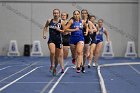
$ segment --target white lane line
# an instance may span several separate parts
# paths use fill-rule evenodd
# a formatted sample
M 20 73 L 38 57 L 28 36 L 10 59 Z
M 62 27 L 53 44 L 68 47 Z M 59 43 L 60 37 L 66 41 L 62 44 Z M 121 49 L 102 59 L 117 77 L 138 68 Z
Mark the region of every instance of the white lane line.
M 132 62 L 134 63 L 130 62 L 126 62 L 128 63 L 119 63 L 105 64 L 99 65 L 97 69 L 98 71 L 98 75 L 100 80 L 100 84 L 102 93 L 107 93 L 106 86 L 105 88 L 104 80 L 101 74 L 100 69 L 102 67 L 115 66 L 119 66 L 132 65 L 140 65 L 140 62 Z M 139 74 L 140 72 L 136 69 L 134 67 L 133 70 L 135 69 L 135 72 L 136 70 Z
M 0 80 L 0 83 L 5 80 L 21 72 L 25 70 L 34 65 L 38 63 L 37 61 L 36 63 L 34 63 L 26 67 L 15 73 L 10 75 L 10 76 L 3 78 L 5 79 Z
M 28 66 L 26 65 L 15 65 L 13 66 L 8 66 L 0 69 L 0 71 L 4 70 L 11 67 L 18 66 Z M 29 65 L 29 64 L 28 63 L 28 65 Z
M 46 89 L 50 86 L 51 83 L 52 85 L 53 80 L 54 82 L 55 77 L 53 77 L 46 86 L 42 89 L 40 93 L 45 93 Z
M 134 66 L 129 65 L 136 73 L 140 75 L 140 71 L 133 67 Z
M 59 84 L 99 84 L 99 82 L 59 82 Z M 16 84 L 45 84 L 50 82 L 16 82 Z M 52 82 L 50 83 L 55 84 L 57 82 Z M 8 82 L 2 82 L 2 83 L 6 84 L 4 83 L 10 83 Z
M 14 64 L 16 65 L 12 65 L 11 67 L 17 66 L 21 67 L 19 66 L 27 66 L 31 64 Z
M 6 66 L 8 67 L 1 68 L 0 71 L 4 70 L 5 69 L 12 67 L 10 66 Z
M 127 63 L 116 63 L 108 64 L 104 64 L 100 65 L 100 67 L 113 66 L 117 66 L 130 65 L 140 65 L 140 62 L 129 62 Z
M 69 68 L 68 66 L 65 71 L 56 82 L 53 86 L 48 93 L 52 93 L 61 80 Z
M 101 93 L 107 93 L 107 90 L 105 86 L 104 80 L 101 74 L 100 67 L 99 65 L 97 68 L 99 79 L 100 84 L 101 88 Z
M 39 68 L 41 67 L 37 67 L 33 69 L 27 73 L 23 75 L 15 80 L 4 86 L 0 88 L 0 93 L 2 91 L 16 82 L 28 75 Z
M 52 83 L 56 77 L 53 77 L 49 82 L 40 92 L 41 93 L 45 93 L 45 92 Z M 65 67 L 68 63 L 68 61 L 67 61 L 64 66 Z M 58 74 L 62 71 L 60 69 L 57 74 Z

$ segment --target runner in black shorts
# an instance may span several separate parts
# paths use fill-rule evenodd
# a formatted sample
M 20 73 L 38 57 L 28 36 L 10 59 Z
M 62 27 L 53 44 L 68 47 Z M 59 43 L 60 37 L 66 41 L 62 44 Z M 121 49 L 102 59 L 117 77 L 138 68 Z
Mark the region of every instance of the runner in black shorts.
M 95 42 L 96 37 L 95 39 L 96 35 L 96 32 L 95 32 L 91 34 L 90 33 L 91 41 L 92 39 L 90 46 L 90 52 L 89 59 L 88 68 L 90 68 L 92 63 L 92 60 L 94 55 L 93 55 L 95 50 L 96 44 L 92 42 Z M 96 27 L 97 27 L 97 23 L 95 22 L 96 18 L 95 15 L 90 15 L 89 19 L 95 26 Z
M 82 68 L 82 72 L 85 73 L 85 64 L 86 60 L 89 55 L 89 49 L 90 47 L 89 46 L 91 41 L 90 34 L 91 32 L 92 34 L 93 29 L 95 33 L 96 30 L 97 32 L 97 30 L 94 25 L 93 25 L 91 21 L 89 21 L 89 15 L 87 10 L 85 9 L 84 8 L 81 12 L 81 16 L 83 20 L 84 20 L 87 25 L 89 29 L 88 35 L 86 36 L 84 36 L 84 43 L 83 56 L 83 61 Z M 84 34 L 86 30 L 84 27 L 83 30 L 83 34 Z M 91 29 L 92 31 L 90 31 Z
M 63 47 L 63 56 L 65 60 L 67 57 L 68 57 L 70 45 L 69 46 L 70 33 L 71 32 L 65 32 L 63 33 L 62 34 Z M 67 23 L 68 15 L 66 12 L 62 12 L 64 13 L 61 13 L 61 18 L 63 21 L 65 25 Z
M 50 51 L 50 60 L 51 62 L 50 71 L 54 72 L 53 73 L 53 75 L 56 75 L 56 68 L 58 64 L 59 63 L 60 63 L 62 70 L 61 72 L 63 73 L 64 72 L 63 57 L 63 51 L 62 38 L 62 34 L 63 30 L 61 30 L 62 28 L 62 21 L 63 20 L 59 19 L 60 15 L 60 10 L 58 9 L 54 9 L 53 12 L 53 17 L 55 18 L 47 20 L 46 24 L 43 31 L 43 38 L 46 39 L 46 32 L 48 31 L 47 29 L 49 26 L 49 36 L 48 43 L 48 47 Z

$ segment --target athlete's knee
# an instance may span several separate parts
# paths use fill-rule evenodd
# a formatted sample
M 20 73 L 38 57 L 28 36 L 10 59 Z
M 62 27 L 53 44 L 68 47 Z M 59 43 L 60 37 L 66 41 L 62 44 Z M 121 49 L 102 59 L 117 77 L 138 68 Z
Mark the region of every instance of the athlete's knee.
M 55 56 L 55 52 L 50 52 L 51 57 L 52 56 Z
M 58 57 L 62 58 L 63 57 L 63 53 L 58 55 L 60 56 Z
M 77 55 L 83 55 L 83 52 L 81 51 L 77 51 Z
M 93 55 L 99 55 L 100 52 L 99 51 L 95 51 L 95 54 Z
M 93 56 L 93 54 L 89 54 L 89 58 L 92 58 Z
M 85 57 L 86 57 L 90 56 L 87 54 L 82 55 Z

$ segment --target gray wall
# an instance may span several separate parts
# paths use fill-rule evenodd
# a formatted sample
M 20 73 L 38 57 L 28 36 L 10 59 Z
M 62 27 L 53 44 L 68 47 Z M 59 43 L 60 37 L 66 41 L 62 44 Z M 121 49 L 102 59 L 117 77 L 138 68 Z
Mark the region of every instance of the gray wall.
M 89 10 L 89 12 L 97 16 L 97 18 L 103 18 L 105 22 L 104 26 L 108 29 L 113 46 L 113 50 L 115 54 L 115 56 L 119 57 L 121 56 L 123 57 L 125 53 L 127 45 L 127 41 L 132 40 L 134 40 L 136 45 L 136 50 L 138 53 L 138 19 L 138 1 L 136 0 L 94 0 L 96 1 L 89 0 L 86 4 L 85 0 L 82 0 L 84 2 L 79 3 L 80 0 L 77 0 L 77 3 L 70 0 L 62 0 L 59 2 L 60 0 L 41 0 L 43 1 L 37 0 L 31 0 L 34 2 L 12 2 L 9 0 L 10 2 L 4 3 L 6 2 L 1 2 L 0 5 L 0 55 L 6 55 L 7 53 L 8 47 L 10 40 L 14 39 L 17 40 L 19 49 L 22 56 L 24 44 L 30 44 L 35 40 L 40 40 L 41 42 L 42 49 L 45 56 L 49 56 L 49 53 L 47 45 L 47 40 L 43 40 L 42 37 L 42 28 L 48 18 L 52 18 L 52 11 L 54 8 L 58 8 L 62 11 L 66 11 L 67 12 L 72 16 L 72 12 L 77 9 L 81 10 L 82 9 L 84 8 Z M 13 1 L 17 1 L 19 0 L 15 0 Z M 27 1 L 29 0 L 25 0 L 23 1 Z M 56 2 L 52 1 L 57 1 L 57 4 Z

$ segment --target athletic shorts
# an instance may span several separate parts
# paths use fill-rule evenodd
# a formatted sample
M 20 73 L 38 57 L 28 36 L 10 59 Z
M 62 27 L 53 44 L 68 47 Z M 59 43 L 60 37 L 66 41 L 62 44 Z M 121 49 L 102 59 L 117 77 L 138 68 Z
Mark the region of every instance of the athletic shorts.
M 63 40 L 62 38 L 63 44 L 63 46 L 69 46 L 70 39 L 70 35 L 68 34 L 66 35 L 62 35 Z
M 102 40 L 93 40 L 92 39 L 91 44 L 95 43 L 93 44 L 97 44 L 104 41 Z
M 80 41 L 84 41 L 84 37 L 80 36 L 71 36 L 70 39 L 70 44 L 74 44 L 75 45 Z
M 53 43 L 55 44 L 55 47 L 61 49 L 63 44 L 62 43 L 61 37 L 60 39 L 56 39 L 58 38 L 53 39 L 49 38 L 48 43 L 48 44 Z
M 91 42 L 91 38 L 88 36 L 84 36 L 84 44 L 90 44 Z

